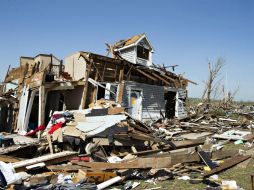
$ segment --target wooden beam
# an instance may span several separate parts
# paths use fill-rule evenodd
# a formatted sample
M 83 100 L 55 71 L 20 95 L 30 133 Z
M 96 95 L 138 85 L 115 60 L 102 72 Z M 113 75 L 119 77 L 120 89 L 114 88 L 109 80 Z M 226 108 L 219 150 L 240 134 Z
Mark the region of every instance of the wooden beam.
M 155 81 L 159 80 L 158 79 L 154 77 L 149 74 L 148 74 L 145 72 L 139 69 L 137 69 L 135 70 L 142 74 L 151 79 Z
M 0 155 L 0 161 L 8 163 L 12 163 L 21 161 L 22 159 L 10 156 L 4 155 Z
M 160 76 L 153 72 L 151 72 L 151 74 L 158 78 L 168 85 L 171 83 L 169 82 L 164 78 Z
M 129 80 L 130 79 L 131 71 L 133 67 L 133 64 L 132 64 L 126 75 L 126 79 Z
M 97 77 L 96 81 L 98 79 L 98 76 L 100 77 L 101 80 L 102 80 L 102 76 L 100 75 L 99 68 L 95 65 L 95 63 L 93 62 L 93 66 L 96 71 L 96 76 L 95 77 Z M 97 75 L 99 75 L 97 76 Z
M 39 89 L 39 106 L 38 121 L 38 126 L 46 124 L 44 123 L 45 121 L 45 106 L 46 102 L 45 102 L 47 94 L 46 92 L 45 94 L 45 86 L 43 85 L 41 85 Z M 39 131 L 38 134 L 38 139 L 40 139 L 41 133 L 41 131 Z
M 167 75 L 162 73 L 160 73 L 162 76 L 166 78 L 175 83 L 176 81 L 176 79 L 174 79 Z
M 115 163 L 97 162 L 82 162 L 72 161 L 73 164 L 78 164 L 76 165 L 82 166 L 93 169 L 94 170 L 98 170 L 117 169 L 129 169 L 148 168 L 168 168 L 172 166 L 171 161 L 171 157 L 155 157 L 151 158 L 138 158 L 134 160 L 129 162 Z
M 199 84 L 195 82 L 185 78 L 183 78 L 183 80 L 187 80 L 186 81 L 195 85 L 197 85 Z
M 39 163 L 43 162 L 47 165 L 51 164 L 60 163 L 66 161 L 67 161 L 71 158 L 75 156 L 77 156 L 78 153 L 77 152 L 65 151 L 66 152 L 62 152 L 48 155 L 44 155 L 40 157 L 30 159 L 17 162 L 12 164 L 12 165 L 16 172 L 25 171 L 28 169 L 25 167 L 30 166 Z
M 87 168 L 77 165 L 65 165 L 64 167 L 61 165 L 49 165 L 51 166 L 46 166 L 47 169 L 54 172 L 62 172 L 60 171 L 69 172 L 76 172 L 80 169 L 85 169 Z
M 243 156 L 240 155 L 233 157 L 230 159 L 226 161 L 218 167 L 212 170 L 211 171 L 204 174 L 204 177 L 208 177 L 212 175 L 222 171 L 230 168 L 237 164 L 246 160 L 250 158 L 252 156 Z

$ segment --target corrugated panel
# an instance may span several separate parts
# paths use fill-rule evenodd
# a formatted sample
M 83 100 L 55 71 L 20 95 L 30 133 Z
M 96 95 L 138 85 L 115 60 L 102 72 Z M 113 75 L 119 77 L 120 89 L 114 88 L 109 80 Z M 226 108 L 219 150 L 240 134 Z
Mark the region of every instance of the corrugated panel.
M 128 61 L 132 62 L 133 64 L 134 62 L 135 53 L 134 48 L 127 48 L 129 49 L 122 50 L 121 53 L 121 57 Z
M 127 107 L 129 106 L 129 95 L 130 91 L 127 89 L 142 90 L 143 93 L 142 98 L 142 120 L 157 119 L 160 117 L 160 110 L 165 111 L 164 89 L 164 87 L 162 86 L 150 85 L 141 83 L 129 82 L 125 82 L 124 96 L 123 99 L 124 106 Z
M 86 117 L 86 121 L 84 122 L 78 122 L 77 126 L 75 127 L 85 133 L 88 136 L 90 136 L 98 134 L 102 132 L 108 128 L 113 126 L 118 123 L 127 118 L 125 115 L 107 115 L 103 116 L 96 116 Z

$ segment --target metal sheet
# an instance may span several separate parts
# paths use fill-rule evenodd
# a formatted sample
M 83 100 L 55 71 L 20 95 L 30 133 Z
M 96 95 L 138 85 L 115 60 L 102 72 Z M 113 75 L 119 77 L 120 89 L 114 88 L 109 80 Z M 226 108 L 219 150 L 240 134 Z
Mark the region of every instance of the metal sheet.
M 78 125 L 75 127 L 85 133 L 86 135 L 90 136 L 95 135 L 101 132 L 102 132 L 108 128 L 126 119 L 127 117 L 124 115 L 107 115 L 103 116 L 98 116 L 86 117 L 86 122 L 78 122 Z

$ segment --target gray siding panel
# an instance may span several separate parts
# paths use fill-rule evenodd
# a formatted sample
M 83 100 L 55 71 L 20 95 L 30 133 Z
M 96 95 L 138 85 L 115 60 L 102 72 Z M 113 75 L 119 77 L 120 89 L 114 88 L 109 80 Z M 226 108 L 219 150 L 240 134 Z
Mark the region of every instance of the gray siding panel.
M 164 114 L 165 110 L 164 90 L 164 87 L 162 86 L 151 85 L 140 83 L 133 82 L 129 82 L 125 81 L 124 89 L 123 102 L 124 106 L 128 108 L 129 104 L 129 90 L 127 89 L 134 89 L 141 90 L 143 91 L 142 104 L 142 119 L 143 121 L 150 120 L 155 120 L 159 118 L 160 118 L 160 109 Z

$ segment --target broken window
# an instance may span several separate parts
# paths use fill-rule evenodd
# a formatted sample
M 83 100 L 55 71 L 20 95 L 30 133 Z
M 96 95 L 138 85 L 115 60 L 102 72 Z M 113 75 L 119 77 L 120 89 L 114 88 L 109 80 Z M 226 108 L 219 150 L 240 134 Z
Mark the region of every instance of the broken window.
M 117 92 L 117 85 L 109 83 L 105 83 L 107 84 L 100 84 L 105 87 L 104 88 L 100 86 L 98 86 L 97 96 L 97 100 L 103 99 L 108 100 L 115 100 L 116 96 L 115 98 L 115 95 Z M 111 93 L 114 92 L 115 94 Z M 109 90 L 111 91 L 108 91 Z
M 149 49 L 147 49 L 142 46 L 138 45 L 137 48 L 137 57 L 140 58 L 147 60 L 149 60 Z
M 105 95 L 105 88 L 104 88 L 100 86 L 98 86 L 97 96 L 97 100 L 104 99 Z M 106 84 L 101 84 L 105 87 L 106 87 Z

